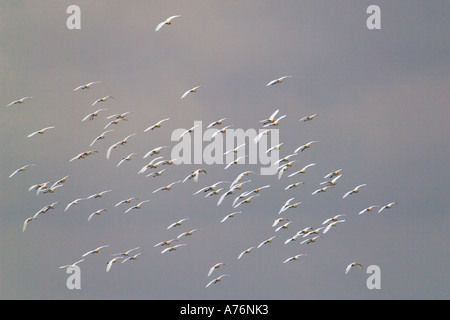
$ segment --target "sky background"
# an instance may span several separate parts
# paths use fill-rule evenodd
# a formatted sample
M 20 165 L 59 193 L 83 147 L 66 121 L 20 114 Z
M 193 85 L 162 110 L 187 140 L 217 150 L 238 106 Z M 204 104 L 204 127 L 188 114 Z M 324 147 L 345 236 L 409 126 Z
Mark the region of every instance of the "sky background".
M 0 2 L 0 129 L 1 145 L 0 176 L 0 299 L 423 299 L 449 299 L 450 293 L 448 284 L 449 168 L 450 3 L 446 1 L 206 1 L 7 1 Z M 259 165 L 240 165 L 224 170 L 224 165 L 183 165 L 169 167 L 162 177 L 150 178 L 136 174 L 150 160 L 141 158 L 148 150 L 161 145 L 175 146 L 170 137 L 175 129 L 192 127 L 195 121 L 203 121 L 203 126 L 223 117 L 235 128 L 254 129 L 277 108 L 284 117 L 279 126 L 282 157 L 291 153 L 299 146 L 314 139 L 321 141 L 297 156 L 289 174 L 312 162 L 318 163 L 305 174 L 294 178 L 253 175 L 243 191 L 270 184 L 255 200 L 238 208 L 243 214 L 220 224 L 223 216 L 234 211 L 231 196 L 217 207 L 217 199 L 191 195 L 199 189 L 221 180 L 231 181 L 244 170 L 259 171 Z M 308 225 L 317 229 L 326 218 L 345 213 L 346 222 L 337 226 L 313 244 L 283 243 Z M 67 290 L 68 273 L 58 267 L 78 261 L 83 253 L 107 243 L 109 247 L 81 263 L 81 290 Z M 282 204 L 291 197 L 303 204 L 283 214 L 292 221 L 288 229 L 277 232 L 271 226 Z M 36 195 L 27 190 L 29 186 L 68 175 L 70 179 L 53 194 Z M 135 261 L 115 265 L 107 274 L 105 268 L 112 255 L 138 246 L 143 254 Z M 196 228 L 200 231 L 180 240 L 188 245 L 164 255 L 155 244 Z M 89 147 L 92 140 L 102 132 L 110 114 L 133 112 L 104 139 Z M 176 186 L 171 192 L 151 193 L 155 189 L 181 179 L 202 166 L 209 175 Z M 311 195 L 328 172 L 343 168 L 338 184 L 324 193 Z M 73 3 L 81 7 L 81 30 L 68 30 L 66 8 Z M 366 8 L 373 3 L 381 7 L 381 30 L 368 30 Z M 369 290 L 366 285 L 368 265 L 378 265 L 381 270 L 381 290 Z M 119 201 L 133 196 L 152 200 L 128 215 L 122 214 L 129 206 L 113 207 Z M 24 220 L 55 200 L 57 207 L 29 224 L 25 233 L 21 232 Z M 64 212 L 69 201 L 109 189 L 114 190 L 100 199 L 86 200 Z M 383 205 L 393 201 L 399 202 L 390 210 L 358 216 L 358 212 L 371 205 Z M 135 132 L 126 146 L 115 149 L 108 161 L 105 156 L 108 146 Z M 239 253 L 276 234 L 272 242 L 237 260 Z M 69 162 L 74 156 L 91 148 L 100 152 L 85 159 Z M 362 182 L 368 185 L 358 194 L 342 199 L 343 194 Z M 182 15 L 156 33 L 156 24 L 175 14 Z M 144 129 L 164 118 L 170 118 L 160 129 L 144 133 Z M 98 108 L 109 108 L 92 121 L 80 121 Z M 43 135 L 26 138 L 29 133 L 48 126 L 57 127 Z M 347 264 L 358 260 L 364 267 L 344 275 Z M 232 275 L 205 290 L 207 282 L 224 273 Z M 267 82 L 284 75 L 293 76 L 280 84 L 266 88 Z M 37 165 L 8 179 L 13 171 L 30 162 Z M 300 253 L 308 254 L 299 261 L 283 264 L 284 259 Z M 101 80 L 89 90 L 73 91 L 78 85 Z M 133 152 L 139 153 L 133 160 L 116 167 L 119 160 Z M 204 87 L 181 100 L 182 93 L 198 84 Z M 92 107 L 92 102 L 108 94 L 116 98 Z M 89 214 L 103 207 L 109 211 L 88 221 Z M 5 107 L 9 102 L 32 95 L 24 104 Z M 167 231 L 168 224 L 187 217 L 183 225 Z M 208 277 L 209 268 L 219 261 L 226 264 Z M 298 119 L 318 112 L 319 117 L 305 124 Z M 284 186 L 301 180 L 305 184 L 285 192 Z M 166 159 L 170 158 L 170 147 L 160 153 Z

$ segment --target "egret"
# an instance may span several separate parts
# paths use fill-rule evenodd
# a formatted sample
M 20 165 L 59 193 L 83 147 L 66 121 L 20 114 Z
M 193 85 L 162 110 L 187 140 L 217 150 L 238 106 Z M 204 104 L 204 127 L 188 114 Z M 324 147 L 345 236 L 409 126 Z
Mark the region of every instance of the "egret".
M 70 159 L 69 162 L 71 162 L 75 160 L 81 159 L 85 159 L 88 156 L 99 152 L 96 150 L 89 150 L 84 152 L 83 152 Z
M 283 82 L 284 79 L 292 77 L 293 76 L 283 76 L 277 79 L 273 80 L 266 84 L 266 86 L 272 86 L 276 84 L 278 84 L 282 82 Z
M 161 254 L 163 254 L 167 252 L 169 252 L 176 251 L 179 247 L 188 245 L 186 244 L 178 244 L 180 245 L 176 245 L 172 247 L 167 248 L 161 251 Z
M 146 132 L 147 132 L 147 131 L 156 129 L 161 127 L 163 122 L 170 120 L 170 118 L 166 118 L 164 119 L 163 119 L 156 123 L 148 127 L 143 131 Z
M 73 268 L 78 264 L 84 261 L 86 259 L 83 259 L 79 260 L 72 264 L 68 265 L 61 266 L 59 267 L 60 269 L 72 267 Z
M 261 242 L 257 247 L 258 248 L 259 248 L 266 244 L 272 243 L 274 238 L 276 238 L 276 236 L 273 236 Z
M 301 173 L 301 174 L 305 174 L 306 173 L 306 169 L 307 169 L 312 166 L 314 166 L 317 164 L 315 163 L 311 163 L 307 165 L 300 170 L 293 173 L 288 176 L 289 177 L 291 177 Z
M 167 227 L 167 231 L 168 230 L 172 228 L 174 228 L 178 226 L 182 225 L 183 222 L 188 220 L 191 218 L 184 218 L 180 220 L 171 224 Z
M 91 106 L 93 106 L 98 103 L 100 102 L 104 102 L 109 99 L 113 99 L 115 98 L 109 95 L 107 96 L 106 96 L 102 98 L 100 98 L 94 101 Z
M 40 130 L 34 132 L 28 135 L 27 138 L 31 137 L 37 134 L 41 134 L 41 135 L 45 133 L 47 130 L 55 128 L 54 126 L 51 126 L 44 128 Z
M 250 251 L 252 251 L 254 247 L 251 247 L 247 249 L 240 253 L 238 257 L 238 260 L 242 258 L 243 256 L 244 255 L 250 253 L 252 252 Z
M 89 256 L 87 255 L 95 254 L 99 253 L 100 250 L 104 248 L 109 247 L 109 245 L 103 245 L 95 249 L 89 251 L 82 255 L 82 257 Z
M 9 175 L 9 178 L 13 177 L 13 176 L 19 172 L 23 172 L 24 171 L 30 166 L 36 166 L 36 164 L 29 164 L 22 166 L 23 167 L 17 169 L 12 173 Z
M 160 146 L 158 147 L 157 147 L 151 150 L 144 155 L 143 158 L 144 159 L 148 157 L 150 157 L 156 154 L 159 154 L 163 148 L 165 148 L 168 146 Z
M 172 189 L 173 185 L 174 185 L 181 182 L 181 180 L 174 182 L 166 186 L 158 188 L 151 193 L 155 193 L 159 191 L 164 190 L 170 191 Z
M 124 257 L 116 257 L 112 259 L 108 262 L 107 263 L 106 272 L 109 272 L 113 264 L 119 261 L 119 259 L 121 259 Z
M 208 288 L 211 284 L 215 284 L 221 281 L 223 277 L 227 276 L 231 276 L 228 274 L 224 274 L 220 276 L 209 282 L 205 287 L 206 288 Z
M 104 212 L 107 212 L 107 209 L 103 209 L 105 208 L 101 209 L 100 209 L 96 211 L 89 215 L 88 220 L 89 221 L 91 220 L 94 215 L 100 215 Z
M 123 158 L 121 159 L 123 160 L 119 161 L 119 162 L 116 167 L 118 167 L 125 161 L 130 161 L 132 158 L 132 156 L 138 154 L 136 153 L 132 153 L 127 156 Z
M 7 107 L 15 104 L 23 104 L 26 99 L 30 99 L 33 97 L 23 97 L 23 98 L 13 101 L 7 105 L 6 105 Z
M 360 263 L 356 262 L 353 262 L 351 263 L 347 266 L 345 270 L 345 274 L 347 274 L 350 270 L 352 268 L 356 266 L 357 266 L 362 269 L 362 265 Z
M 189 93 L 193 93 L 197 92 L 200 87 L 201 89 L 201 86 L 197 86 L 195 87 L 190 89 L 183 93 L 183 96 L 182 94 L 181 99 L 185 98 Z
M 360 188 L 364 186 L 366 186 L 366 184 L 363 184 L 359 185 L 353 189 L 344 194 L 343 198 L 345 198 L 350 195 L 357 193 L 361 192 L 360 191 Z
M 305 150 L 310 148 L 313 143 L 319 142 L 321 141 L 311 141 L 303 145 L 298 147 L 294 152 L 297 153 L 299 151 L 301 152 Z
M 145 200 L 143 201 L 142 201 L 136 205 L 131 207 L 127 209 L 124 213 L 127 213 L 134 209 L 141 209 L 142 204 L 143 204 L 150 201 L 151 200 Z
M 176 15 L 172 16 L 161 22 L 156 26 L 155 31 L 156 32 L 161 29 L 164 25 L 170 25 L 172 24 L 172 20 L 176 18 L 180 17 L 180 15 Z
M 323 231 L 323 234 L 326 234 L 330 229 L 330 228 L 335 226 L 339 223 L 342 223 L 346 221 L 344 220 L 337 220 L 337 221 L 329 223 L 325 228 Z
M 220 263 L 216 263 L 214 266 L 213 265 L 210 269 L 208 273 L 208 278 L 211 275 L 214 270 L 220 268 L 220 266 L 224 265 L 226 264 L 222 262 L 218 262 Z
M 236 211 L 238 212 L 233 212 L 225 216 L 220 222 L 221 223 L 225 222 L 228 218 L 231 218 L 235 216 L 236 214 L 241 213 L 243 212 L 241 211 Z
M 122 200 L 115 205 L 115 207 L 116 207 L 122 204 L 128 204 L 132 203 L 130 202 L 134 200 L 138 200 L 140 199 L 136 197 L 132 197 L 127 199 Z
M 66 206 L 64 211 L 66 212 L 70 207 L 74 205 L 78 205 L 80 201 L 85 200 L 87 199 L 85 198 L 80 198 L 76 199 L 67 204 L 67 206 Z
M 278 108 L 277 110 L 273 112 L 269 118 L 259 121 L 264 125 L 275 122 L 275 116 L 278 114 L 279 110 Z
M 198 229 L 195 229 L 185 232 L 182 233 L 177 236 L 177 240 L 179 240 L 181 237 L 190 236 L 195 232 L 199 230 Z
M 394 206 L 393 205 L 397 203 L 398 202 L 392 202 L 388 204 L 381 207 L 378 212 L 379 213 L 385 209 L 390 209 Z
M 93 84 L 102 83 L 99 81 L 92 81 L 94 82 L 90 82 L 86 84 L 81 85 L 78 87 L 74 89 L 72 90 L 74 91 L 81 90 L 90 89 Z
M 228 118 L 224 118 L 217 120 L 211 123 L 207 126 L 208 129 L 214 127 L 212 126 L 220 125 L 224 122 L 222 121 L 228 120 Z
M 380 206 L 378 205 L 373 205 L 371 206 L 370 206 L 362 210 L 358 213 L 360 215 L 366 212 L 374 211 L 372 210 L 375 208 Z
M 99 109 L 94 112 L 90 113 L 83 118 L 82 121 L 83 122 L 87 120 L 91 121 L 95 119 L 94 118 L 98 116 L 100 112 L 108 110 L 107 108 L 102 108 L 100 109 Z
M 300 254 L 293 256 L 289 258 L 282 262 L 285 263 L 292 261 L 296 261 L 300 259 L 299 258 L 302 256 L 306 256 L 306 254 Z
M 302 117 L 304 118 L 299 119 L 299 121 L 301 121 L 305 122 L 313 120 L 313 119 L 319 115 L 320 114 L 311 114 L 313 115 Z

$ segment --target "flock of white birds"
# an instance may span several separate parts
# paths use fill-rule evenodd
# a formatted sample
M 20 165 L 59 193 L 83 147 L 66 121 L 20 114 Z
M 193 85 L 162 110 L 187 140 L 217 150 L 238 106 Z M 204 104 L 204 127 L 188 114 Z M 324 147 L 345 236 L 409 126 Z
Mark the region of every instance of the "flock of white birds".
M 302 201 L 294 201 L 296 197 L 290 197 L 287 201 L 281 199 L 279 212 L 274 212 L 274 219 L 271 223 L 274 234 L 268 235 L 267 239 L 236 253 L 236 260 L 245 259 L 245 256 L 275 241 L 281 241 L 287 244 L 297 240 L 302 245 L 313 244 L 318 241 L 333 228 L 339 229 L 339 225 L 347 221 L 345 214 L 337 214 L 321 222 L 319 228 L 307 227 L 282 240 L 282 235 L 295 219 L 295 214 L 287 214 L 293 209 L 301 207 Z M 265 192 L 272 186 L 265 185 L 247 189 L 251 181 L 247 176 L 258 175 L 255 171 L 244 171 L 237 175 L 229 173 L 229 181 L 220 181 L 200 188 L 193 194 L 193 198 L 203 194 L 204 198 L 217 197 L 217 207 L 234 196 L 231 207 L 242 209 L 253 201 L 263 201 Z M 136 172 L 159 180 L 169 168 L 177 165 L 177 159 L 167 159 L 159 154 L 170 146 L 152 146 L 150 151 L 142 152 L 132 152 L 117 163 L 117 168 L 138 154 L 144 154 L 143 159 L 149 158 L 152 160 Z M 317 163 L 311 163 L 295 170 L 300 153 L 308 151 L 318 141 L 314 140 L 299 146 L 290 154 L 277 160 L 278 172 L 272 179 L 288 179 L 305 174 Z M 23 233 L 33 223 L 50 210 L 60 206 L 64 212 L 71 210 L 82 201 L 94 201 L 113 191 L 108 189 L 85 197 L 79 197 L 68 203 L 64 204 L 57 201 L 43 207 L 23 222 Z M 188 231 L 183 231 L 175 238 L 161 241 L 153 245 L 154 248 L 162 248 L 161 254 L 173 253 L 189 244 L 180 242 L 202 230 L 195 228 Z M 128 120 L 127 117 L 131 112 L 111 114 L 104 118 L 110 122 L 98 129 L 103 132 L 91 141 L 89 148 L 102 143 L 109 133 L 115 130 L 111 127 Z M 66 182 L 70 180 L 70 174 L 55 181 L 47 181 L 27 187 L 29 191 L 36 192 L 36 196 L 43 196 L 49 193 L 58 193 Z M 189 183 L 200 183 L 202 175 L 207 175 L 206 168 L 199 168 L 188 175 L 153 190 L 151 194 L 176 189 L 176 184 Z M 125 199 L 116 199 L 114 208 L 125 207 L 122 213 L 127 214 L 135 210 L 152 208 L 147 206 L 152 199 L 140 199 L 136 196 Z M 342 175 L 342 169 L 334 169 L 325 176 L 311 196 L 317 196 L 337 186 Z M 137 260 L 143 252 L 138 252 L 140 246 L 126 251 L 113 254 L 112 258 L 106 260 L 106 272 L 109 272 L 115 263 Z M 230 274 L 226 273 L 210 279 L 218 268 L 226 268 L 226 263 L 218 262 L 211 266 L 205 266 L 206 287 L 217 283 Z M 125 147 L 130 139 L 140 133 L 136 132 L 127 135 L 121 140 L 109 145 L 105 152 L 106 161 L 111 161 L 113 151 L 120 147 Z M 282 127 L 281 121 L 286 115 L 277 118 L 279 108 L 267 118 L 258 122 L 263 128 Z M 378 213 L 393 207 L 396 201 L 380 205 L 371 205 L 356 213 L 357 215 Z M 83 254 L 77 261 L 59 268 L 67 268 L 81 263 L 91 255 L 98 254 L 110 245 L 104 244 Z M 223 118 L 210 123 L 207 128 L 218 128 L 213 136 L 226 132 L 229 126 L 219 127 L 227 122 L 229 118 Z M 71 158 L 68 162 L 79 161 L 100 153 L 100 150 L 88 149 Z M 27 139 L 52 133 L 57 130 L 57 126 L 48 126 L 28 134 Z M 343 192 L 342 199 L 354 197 L 366 187 L 366 183 L 358 184 L 354 188 Z M 81 121 L 94 121 L 102 114 L 107 112 L 109 108 L 101 108 L 87 114 Z M 233 211 L 220 219 L 217 223 L 225 223 L 232 218 L 237 220 L 244 211 Z M 146 128 L 143 133 L 161 128 L 171 118 L 165 118 Z M 108 212 L 108 208 L 101 208 L 89 214 L 87 223 Z M 73 91 L 83 91 L 102 84 L 99 80 L 76 87 Z M 29 163 L 12 172 L 9 176 L 11 179 L 37 164 Z M 300 181 L 289 181 L 284 189 L 287 194 L 304 183 Z M 288 263 L 300 260 L 306 253 L 294 252 L 295 254 L 279 262 Z M 167 225 L 167 230 L 180 227 L 191 218 L 187 217 Z M 109 95 L 92 101 L 91 108 L 115 98 Z M 158 24 L 155 31 L 159 31 L 163 26 L 171 25 L 173 19 L 181 16 L 175 15 Z M 284 76 L 266 83 L 267 87 L 280 84 L 290 76 Z M 6 105 L 12 107 L 29 101 L 33 97 L 24 97 Z M 310 122 L 316 119 L 319 113 L 299 118 L 300 123 Z M 184 92 L 181 96 L 182 100 L 189 94 L 197 92 L 201 86 L 197 86 Z M 359 262 L 351 262 L 344 269 L 346 275 L 353 266 L 363 267 Z M 222 170 L 238 164 L 243 157 L 239 157 L 228 163 Z M 284 142 L 269 148 L 266 152 L 281 151 Z M 252 143 L 258 143 L 262 136 L 269 134 L 271 129 L 267 129 L 257 136 Z M 245 147 L 246 143 L 225 152 L 236 154 Z M 179 139 L 194 132 L 195 126 L 183 132 Z M 287 171 L 294 171 L 288 175 L 283 173 Z M 147 173 L 151 168 L 156 171 Z M 211 167 L 212 171 L 218 167 Z

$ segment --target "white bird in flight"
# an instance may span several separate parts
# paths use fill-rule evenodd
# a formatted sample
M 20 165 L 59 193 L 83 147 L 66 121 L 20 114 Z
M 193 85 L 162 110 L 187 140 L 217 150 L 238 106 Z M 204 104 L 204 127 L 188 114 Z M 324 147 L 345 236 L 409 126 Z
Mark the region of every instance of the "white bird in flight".
M 345 216 L 344 214 L 338 214 L 331 218 L 329 218 L 322 222 L 322 226 L 323 225 L 327 224 L 331 222 L 335 222 L 339 220 L 339 218 Z
M 277 79 L 273 80 L 266 84 L 266 86 L 272 86 L 276 84 L 278 84 L 282 82 L 283 82 L 284 79 L 292 77 L 293 76 L 283 76 Z
M 101 108 L 97 110 L 91 113 L 90 113 L 83 118 L 82 121 L 83 122 L 87 120 L 91 121 L 95 119 L 94 118 L 98 116 L 100 112 L 109 110 L 106 108 Z
M 167 118 L 163 119 L 156 123 L 148 127 L 143 131 L 146 132 L 150 130 L 155 130 L 153 129 L 159 128 L 161 127 L 163 122 L 170 120 L 170 118 Z
M 226 220 L 230 218 L 235 217 L 236 214 L 241 213 L 243 212 L 241 211 L 236 211 L 238 212 L 233 212 L 229 214 L 228 214 L 219 222 L 222 223 L 226 221 Z
M 89 256 L 87 255 L 95 254 L 99 253 L 100 250 L 104 248 L 109 247 L 109 245 L 103 245 L 95 249 L 89 251 L 83 254 L 82 257 Z
M 266 244 L 272 243 L 273 241 L 276 237 L 277 236 L 273 236 L 261 242 L 257 247 L 258 248 L 259 248 Z
M 105 193 L 108 193 L 112 191 L 113 190 L 104 190 L 104 191 L 97 193 L 91 195 L 86 198 L 86 199 L 90 199 L 94 198 L 95 199 L 103 197 Z
M 244 255 L 252 252 L 252 251 L 254 247 L 251 247 L 247 249 L 240 253 L 238 257 L 238 260 L 242 258 L 243 256 Z
M 33 97 L 23 97 L 23 98 L 13 101 L 7 105 L 6 105 L 7 107 L 15 104 L 23 104 L 26 99 L 30 99 Z
M 299 119 L 299 121 L 301 121 L 305 122 L 313 120 L 313 119 L 319 115 L 320 114 L 311 114 L 313 115 L 302 117 L 304 118 Z
M 129 256 L 129 254 L 133 251 L 137 250 L 141 247 L 135 247 L 137 248 L 133 248 L 128 250 L 124 252 L 113 254 L 113 256 L 121 256 L 125 257 Z
M 185 246 L 188 244 L 178 244 L 180 245 L 176 245 L 172 247 L 167 248 L 161 251 L 161 254 L 163 254 L 167 252 L 170 252 L 175 251 L 179 248 L 177 247 Z
M 207 129 L 214 127 L 212 126 L 220 125 L 224 122 L 222 121 L 228 120 L 228 118 L 224 118 L 217 120 L 211 123 L 207 126 Z
M 178 240 L 183 237 L 187 236 L 191 236 L 194 232 L 198 231 L 198 229 L 195 229 L 185 232 L 182 233 L 177 236 L 177 240 Z
M 82 159 L 86 158 L 88 156 L 99 152 L 96 150 L 89 150 L 84 152 L 83 152 L 70 159 L 69 162 L 71 162 L 75 160 Z
M 79 89 L 83 90 L 88 89 L 94 84 L 101 83 L 100 81 L 92 81 L 94 82 L 90 82 L 86 84 L 81 85 L 78 87 L 72 90 L 74 91 L 81 90 Z
M 275 122 L 275 116 L 278 114 L 279 110 L 280 109 L 278 109 L 274 111 L 269 118 L 259 121 L 264 125 Z
M 292 261 L 296 261 L 300 259 L 299 258 L 302 256 L 306 256 L 306 254 L 300 254 L 293 256 L 289 258 L 282 262 L 285 263 Z
M 299 151 L 301 152 L 305 150 L 310 148 L 313 143 L 319 142 L 321 141 L 319 141 L 313 140 L 315 141 L 311 141 L 303 145 L 298 147 L 294 152 L 297 153 Z
M 211 267 L 208 273 L 208 277 L 212 274 L 214 270 L 220 268 L 220 266 L 224 265 L 226 264 L 222 262 L 218 262 L 220 263 L 217 263 Z
M 138 200 L 140 199 L 136 197 L 132 197 L 127 199 L 122 200 L 115 205 L 115 207 L 116 207 L 122 204 L 128 204 L 132 203 L 130 202 L 134 200 Z
M 366 212 L 370 212 L 373 211 L 374 208 L 379 207 L 379 205 L 373 205 L 371 206 L 370 206 L 362 210 L 358 213 L 360 215 Z
M 85 198 L 79 198 L 77 199 L 76 199 L 72 201 L 66 206 L 64 211 L 66 212 L 70 207 L 74 205 L 78 205 L 80 201 L 85 200 L 87 199 Z
M 93 106 L 98 103 L 100 102 L 104 102 L 109 99 L 113 99 L 115 98 L 109 95 L 107 96 L 106 96 L 102 98 L 100 98 L 94 101 L 91 106 Z
M 187 130 L 182 133 L 178 139 L 179 140 L 185 135 L 189 133 L 193 133 L 195 129 L 198 125 L 196 125 Z
M 357 193 L 361 192 L 360 191 L 360 188 L 364 186 L 366 186 L 366 184 L 363 184 L 359 185 L 353 189 L 344 194 L 343 198 L 345 198 L 350 195 Z
M 107 263 L 106 272 L 109 272 L 113 264 L 119 261 L 119 259 L 121 259 L 124 257 L 116 257 L 112 259 L 108 262 Z
M 82 259 L 80 260 L 79 260 L 69 265 L 64 265 L 59 267 L 60 269 L 72 267 L 73 268 L 78 264 L 84 261 L 86 259 Z
M 330 228 L 335 226 L 339 223 L 342 223 L 346 221 L 344 220 L 338 220 L 333 222 L 332 222 L 327 225 L 323 231 L 323 234 L 326 234 L 330 229 Z
M 161 22 L 156 26 L 155 31 L 156 32 L 160 30 L 164 25 L 170 25 L 172 24 L 172 20 L 178 17 L 180 17 L 180 15 L 174 15 Z
M 103 140 L 104 139 L 106 134 L 115 130 L 111 129 L 109 130 L 108 130 L 104 132 L 95 138 L 90 145 L 91 147 L 96 141 L 100 140 Z
M 172 183 L 166 186 L 158 188 L 151 193 L 155 193 L 159 191 L 164 190 L 168 191 L 172 189 L 172 186 L 176 184 L 181 182 L 181 180 L 179 180 L 177 181 Z
M 171 224 L 167 227 L 167 231 L 168 230 L 172 228 L 174 228 L 178 226 L 182 225 L 183 222 L 189 220 L 189 218 L 184 218 L 180 220 L 178 220 L 178 221 Z
M 362 269 L 362 265 L 360 263 L 356 262 L 353 262 L 351 263 L 347 266 L 345 270 L 345 274 L 347 274 L 352 268 L 357 266 Z
M 228 274 L 224 274 L 220 276 L 209 282 L 205 287 L 206 288 L 208 288 L 210 285 L 215 284 L 221 281 L 223 277 L 227 276 L 231 276 Z
M 127 136 L 127 137 L 120 141 L 116 143 L 115 143 L 109 147 L 106 154 L 106 158 L 109 159 L 111 154 L 112 150 L 118 147 L 119 146 L 123 146 L 127 143 L 129 138 L 137 134 L 135 133 L 133 134 Z
M 183 93 L 183 96 L 182 94 L 181 99 L 185 98 L 189 93 L 193 93 L 197 92 L 200 87 L 201 89 L 201 86 L 198 86 L 194 87 L 190 89 Z
M 275 231 L 276 232 L 280 231 L 282 229 L 288 229 L 289 225 L 290 225 L 291 221 L 288 221 L 288 222 L 278 227 Z
M 44 134 L 47 130 L 55 128 L 54 126 L 51 126 L 44 128 L 40 130 L 34 132 L 28 135 L 27 138 L 31 137 L 37 134 Z
M 155 148 L 154 148 L 148 152 L 143 156 L 143 160 L 144 159 L 148 157 L 150 157 L 156 154 L 159 154 L 163 148 L 165 148 L 168 146 L 160 146 Z
M 97 215 L 101 215 L 103 212 L 107 212 L 107 209 L 103 208 L 104 209 L 100 209 L 94 212 L 89 215 L 88 220 L 89 221 L 91 220 L 93 216 Z
M 388 204 L 381 207 L 378 212 L 379 213 L 384 210 L 386 209 L 390 209 L 394 206 L 393 205 L 397 203 L 398 202 L 392 202 Z
M 135 155 L 138 153 L 132 153 L 127 156 L 123 158 L 121 159 L 123 160 L 120 160 L 116 167 L 119 167 L 123 162 L 127 161 L 131 161 L 133 155 Z
M 36 166 L 36 164 L 29 164 L 22 166 L 22 167 L 15 170 L 14 172 L 10 174 L 8 178 L 11 178 L 12 177 L 19 172 L 23 172 L 24 171 L 30 166 Z
M 127 209 L 124 213 L 127 213 L 134 209 L 141 209 L 142 204 L 143 204 L 150 201 L 151 200 L 145 200 L 143 201 L 142 201 L 136 205 L 131 207 Z
M 293 173 L 288 176 L 289 177 L 291 177 L 301 173 L 301 174 L 305 174 L 306 173 L 306 169 L 308 169 L 308 168 L 316 165 L 316 163 L 311 163 L 305 166 L 300 170 Z

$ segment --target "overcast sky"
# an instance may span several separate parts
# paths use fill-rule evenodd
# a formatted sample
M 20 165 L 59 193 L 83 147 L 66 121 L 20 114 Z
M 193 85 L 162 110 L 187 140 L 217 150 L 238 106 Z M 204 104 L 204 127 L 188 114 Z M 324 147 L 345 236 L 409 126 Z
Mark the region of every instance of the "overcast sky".
M 0 135 L 1 139 L 0 184 L 0 299 L 448 299 L 449 161 L 449 129 L 450 5 L 448 1 L 206 1 L 7 1 L 0 3 Z M 233 181 L 241 171 L 259 171 L 261 165 L 240 164 L 224 170 L 225 164 L 170 165 L 161 177 L 147 177 L 137 172 L 151 160 L 142 156 L 156 146 L 167 145 L 160 155 L 168 160 L 177 141 L 170 141 L 173 130 L 191 128 L 195 121 L 202 121 L 204 131 L 209 122 L 228 117 L 222 126 L 260 130 L 261 121 L 278 109 L 283 118 L 278 125 L 282 157 L 292 153 L 299 146 L 314 139 L 320 141 L 294 157 L 295 163 L 279 180 L 277 176 L 249 175 L 251 181 L 217 207 L 218 196 L 192 195 L 196 190 L 222 180 Z M 315 243 L 284 242 L 305 227 L 319 228 L 325 219 L 344 213 L 346 222 L 337 225 Z M 110 246 L 80 263 L 81 290 L 70 290 L 66 287 L 67 273 L 58 267 L 80 260 L 83 253 L 103 245 Z M 115 264 L 107 274 L 105 267 L 113 254 L 137 247 L 142 254 L 136 261 Z M 105 139 L 88 146 L 104 129 L 108 115 L 131 112 Z M 68 180 L 52 194 L 38 194 L 27 189 L 35 184 L 68 176 Z M 163 255 L 156 244 L 197 228 L 193 236 L 181 238 L 179 242 L 188 245 Z M 235 209 L 231 206 L 236 195 L 263 185 L 271 185 L 250 202 Z M 342 168 L 342 178 L 326 192 L 312 195 L 327 173 Z M 182 179 L 197 168 L 205 168 L 208 175 L 174 186 L 173 190 L 151 193 L 157 188 Z M 73 3 L 81 8 L 81 30 L 68 30 L 66 8 Z M 374 4 L 381 8 L 381 30 L 368 30 L 366 7 Z M 381 289 L 367 289 L 368 266 L 377 264 L 381 271 Z M 130 205 L 113 206 L 129 196 L 151 201 L 125 216 L 124 212 Z M 56 207 L 30 223 L 23 234 L 23 221 L 51 202 L 59 202 Z M 394 201 L 398 202 L 391 210 L 358 215 L 361 210 L 371 205 L 384 205 Z M 103 198 L 86 200 L 64 212 L 67 203 L 111 188 Z M 275 232 L 272 222 L 283 215 L 292 222 L 288 229 Z M 279 208 L 291 197 L 303 204 L 278 216 Z M 108 147 L 134 132 L 128 143 L 113 150 L 110 159 L 105 158 Z M 92 148 L 100 152 L 84 159 L 68 162 L 73 157 Z M 182 15 L 156 33 L 156 24 L 173 15 Z M 108 108 L 92 121 L 80 121 L 88 114 L 100 108 Z M 343 194 L 360 184 L 368 184 L 358 193 L 342 200 Z M 159 130 L 143 131 L 163 118 L 170 118 Z M 75 87 L 93 81 L 102 81 L 87 90 L 72 91 Z M 304 174 L 287 176 L 310 163 L 317 163 Z M 344 274 L 346 266 L 355 260 L 364 266 Z M 285 75 L 293 76 L 269 88 L 267 82 Z M 89 214 L 103 207 L 109 210 L 88 222 Z M 207 283 L 223 273 L 231 275 L 205 289 Z M 283 260 L 300 253 L 308 254 L 297 261 L 283 264 Z M 53 125 L 45 134 L 26 138 L 31 132 Z M 10 173 L 28 163 L 37 164 L 9 178 Z M 33 96 L 22 104 L 6 107 L 11 101 L 27 96 Z M 236 210 L 243 213 L 220 224 L 222 217 Z M 190 218 L 180 226 L 167 230 L 168 225 L 183 218 Z M 181 100 L 182 93 L 195 86 L 203 87 Z M 217 262 L 226 263 L 208 277 L 208 270 Z M 133 159 L 117 167 L 119 160 L 135 151 Z M 92 107 L 93 101 L 108 95 L 115 97 Z M 283 190 L 288 184 L 300 181 L 305 183 L 291 190 Z M 259 242 L 276 235 L 274 241 L 257 249 Z M 256 248 L 238 261 L 237 256 L 250 246 Z M 300 118 L 318 113 L 313 121 L 301 123 Z

